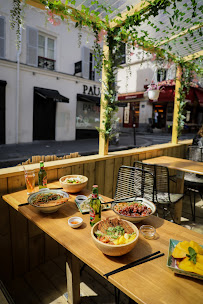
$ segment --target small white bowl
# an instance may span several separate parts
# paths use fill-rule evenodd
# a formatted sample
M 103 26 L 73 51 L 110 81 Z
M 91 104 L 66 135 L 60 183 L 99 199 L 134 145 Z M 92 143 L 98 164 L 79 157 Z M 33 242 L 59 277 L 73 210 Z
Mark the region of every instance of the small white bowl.
M 73 228 L 77 228 L 81 226 L 83 222 L 83 219 L 80 217 L 72 217 L 68 219 L 68 224 Z M 78 222 L 74 224 L 73 222 Z

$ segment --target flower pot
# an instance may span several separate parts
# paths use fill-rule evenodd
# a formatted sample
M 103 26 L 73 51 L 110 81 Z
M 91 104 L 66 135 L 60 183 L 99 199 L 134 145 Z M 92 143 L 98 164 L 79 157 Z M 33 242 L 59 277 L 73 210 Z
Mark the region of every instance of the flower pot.
M 148 94 L 149 99 L 154 100 L 158 100 L 160 91 L 158 90 L 150 90 L 149 89 Z

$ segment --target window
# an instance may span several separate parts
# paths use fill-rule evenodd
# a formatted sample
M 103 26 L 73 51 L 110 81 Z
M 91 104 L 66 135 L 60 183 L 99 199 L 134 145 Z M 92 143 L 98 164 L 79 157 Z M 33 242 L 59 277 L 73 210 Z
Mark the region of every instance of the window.
M 157 81 L 159 82 L 167 80 L 166 79 L 167 74 L 167 70 L 165 69 L 158 69 L 157 74 Z
M 87 47 L 83 47 L 82 50 L 82 77 L 86 79 L 97 81 L 99 81 L 100 78 L 101 80 L 101 73 L 97 73 L 95 67 L 95 60 L 94 56 L 93 51 L 92 51 L 88 48 Z
M 38 37 L 38 66 L 44 68 L 52 70 L 54 70 L 55 66 L 55 59 L 54 61 L 55 56 L 54 52 L 55 48 L 55 42 L 52 38 L 39 34 Z
M 0 58 L 5 58 L 5 18 L 2 16 L 0 16 Z
M 30 27 L 27 27 L 27 64 L 40 67 L 45 69 L 54 70 L 55 68 L 55 40 L 49 36 L 38 33 L 38 30 Z

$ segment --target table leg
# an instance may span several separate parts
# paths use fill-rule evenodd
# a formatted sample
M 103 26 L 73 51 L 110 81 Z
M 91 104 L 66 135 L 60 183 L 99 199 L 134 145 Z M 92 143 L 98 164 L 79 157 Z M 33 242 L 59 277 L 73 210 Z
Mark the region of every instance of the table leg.
M 174 219 L 175 223 L 180 224 L 181 222 L 182 211 L 183 199 L 180 200 L 175 204 L 174 209 Z M 178 173 L 177 171 L 177 178 L 176 189 L 176 193 L 184 193 L 184 173 L 179 171 Z
M 71 253 L 68 251 L 67 250 L 66 257 L 66 268 L 67 282 L 68 302 L 70 304 L 79 304 L 80 302 L 80 268 L 79 259 Z

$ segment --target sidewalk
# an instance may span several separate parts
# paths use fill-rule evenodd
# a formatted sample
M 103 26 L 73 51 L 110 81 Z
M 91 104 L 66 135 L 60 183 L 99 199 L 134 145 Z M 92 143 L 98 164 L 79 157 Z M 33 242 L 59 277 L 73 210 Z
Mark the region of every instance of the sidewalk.
M 91 138 L 89 139 L 83 139 L 71 141 L 37 141 L 30 143 L 12 144 L 4 145 L 0 145 L 0 168 L 6 168 L 4 167 L 14 166 L 28 159 L 34 155 L 55 155 L 59 157 L 66 155 L 71 153 L 78 152 L 82 155 L 86 155 L 97 154 L 99 146 L 98 142 L 98 138 Z M 149 146 L 155 144 L 165 143 L 170 142 L 171 138 L 171 134 L 165 133 L 136 133 L 134 141 L 134 135 L 132 130 L 126 129 L 126 132 L 122 132 L 119 137 L 119 144 L 115 145 L 109 144 L 109 151 L 116 151 L 130 149 L 136 147 L 142 147 Z M 189 133 L 191 134 L 184 134 L 181 139 L 193 138 L 195 134 Z

